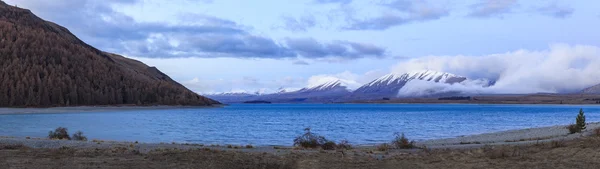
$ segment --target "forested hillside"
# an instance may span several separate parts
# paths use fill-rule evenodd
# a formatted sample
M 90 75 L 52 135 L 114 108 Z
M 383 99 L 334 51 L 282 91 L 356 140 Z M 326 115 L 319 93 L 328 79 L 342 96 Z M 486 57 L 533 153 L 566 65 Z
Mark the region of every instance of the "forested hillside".
M 218 102 L 199 95 L 187 89 L 164 74 L 154 67 L 149 67 L 141 62 L 100 51 L 78 39 L 65 28 L 50 22 L 40 19 L 28 10 L 7 5 L 0 1 L 0 107 L 41 107 L 91 105 L 118 105 L 122 104 L 151 105 L 205 105 L 218 104 Z

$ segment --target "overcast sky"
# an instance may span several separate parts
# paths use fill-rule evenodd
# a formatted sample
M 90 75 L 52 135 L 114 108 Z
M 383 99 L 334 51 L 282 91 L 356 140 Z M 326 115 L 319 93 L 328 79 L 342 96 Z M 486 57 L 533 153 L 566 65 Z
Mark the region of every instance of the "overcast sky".
M 84 41 L 102 50 L 137 59 L 156 67 L 196 92 L 205 93 L 239 91 L 275 90 L 279 88 L 298 88 L 333 77 L 343 79 L 352 89 L 387 73 L 407 71 L 411 69 L 436 69 L 475 78 L 502 78 L 510 66 L 519 65 L 517 61 L 496 68 L 494 62 L 504 58 L 512 60 L 524 60 L 533 65 L 551 58 L 568 58 L 567 62 L 580 63 L 582 58 L 597 61 L 600 42 L 600 1 L 542 0 L 467 0 L 463 1 L 437 0 L 297 0 L 291 1 L 271 0 L 74 0 L 4 0 L 9 4 L 29 9 L 42 18 L 65 26 Z M 585 65 L 576 68 L 585 71 L 593 67 Z M 458 62 L 452 67 L 438 62 Z M 596 82 L 591 81 L 574 86 L 585 86 Z M 549 90 L 560 90 L 555 86 L 549 86 Z M 539 60 L 526 59 L 537 56 Z M 566 65 L 565 70 L 574 68 Z M 470 68 L 457 69 L 457 66 Z

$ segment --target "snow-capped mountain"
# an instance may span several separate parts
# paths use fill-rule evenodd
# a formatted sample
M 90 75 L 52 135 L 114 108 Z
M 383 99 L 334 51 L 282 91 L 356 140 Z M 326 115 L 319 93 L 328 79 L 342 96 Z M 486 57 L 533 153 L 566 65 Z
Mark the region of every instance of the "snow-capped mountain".
M 351 93 L 343 83 L 338 79 L 332 79 L 332 80 L 321 82 L 323 83 L 314 84 L 298 90 L 280 88 L 273 93 L 267 94 L 260 94 L 238 93 L 224 93 L 212 95 L 207 95 L 207 97 L 217 100 L 223 103 L 242 103 L 240 102 L 259 100 L 264 101 L 285 103 L 292 102 L 333 102 L 340 98 L 348 95 Z
M 449 73 L 427 70 L 422 71 L 418 71 L 406 73 L 398 74 L 395 73 L 389 74 L 374 80 L 373 81 L 362 86 L 353 92 L 351 98 L 354 99 L 376 99 L 396 97 L 401 88 L 405 86 L 407 82 L 414 80 L 420 80 L 433 82 L 438 83 L 445 83 L 450 84 L 459 83 L 468 79 L 465 77 L 456 75 Z
M 239 91 L 235 92 L 227 92 L 210 94 L 206 94 L 205 96 L 214 100 L 219 100 L 223 103 L 228 103 L 237 102 L 241 100 L 251 100 L 256 97 L 260 95 L 255 92 L 252 92 L 252 93 L 244 91 Z
M 320 84 L 309 86 L 301 89 L 295 92 L 314 92 L 327 91 L 344 90 L 348 91 L 347 87 L 346 86 L 342 84 L 341 80 L 338 79 L 338 80 L 327 81 L 327 82 Z
M 321 103 L 332 102 L 339 102 L 359 100 L 369 100 L 398 97 L 401 90 L 410 96 L 432 96 L 460 94 L 463 92 L 446 86 L 457 84 L 464 86 L 472 86 L 487 87 L 495 83 L 484 79 L 471 80 L 466 77 L 444 72 L 425 70 L 406 73 L 385 75 L 368 83 L 353 91 L 348 89 L 348 83 L 340 79 L 334 78 L 329 78 L 307 86 L 301 89 L 293 90 L 281 88 L 269 94 L 235 93 L 225 93 L 217 95 L 207 95 L 208 97 L 224 103 L 238 103 L 258 100 L 279 103 L 306 102 L 317 102 Z

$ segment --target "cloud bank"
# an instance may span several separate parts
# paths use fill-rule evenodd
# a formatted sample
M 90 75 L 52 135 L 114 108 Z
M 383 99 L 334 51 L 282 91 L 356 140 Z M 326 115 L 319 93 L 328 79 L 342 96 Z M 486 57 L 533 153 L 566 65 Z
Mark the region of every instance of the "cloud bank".
M 449 15 L 449 10 L 447 9 L 425 0 L 393 0 L 395 1 L 381 3 L 380 6 L 384 7 L 386 12 L 382 13 L 380 16 L 362 19 L 353 18 L 351 15 L 346 19 L 350 21 L 350 25 L 344 28 L 350 30 L 384 30 L 395 26 L 418 22 L 436 20 Z
M 266 36 L 256 34 L 247 26 L 239 24 L 233 21 L 208 15 L 192 13 L 184 13 L 176 17 L 177 22 L 172 23 L 144 22 L 137 21 L 132 17 L 113 9 L 115 5 L 139 5 L 146 2 L 138 0 L 58 0 L 54 1 L 38 0 L 19 1 L 15 0 L 9 0 L 8 2 L 30 9 L 41 17 L 65 26 L 85 41 L 100 49 L 130 56 L 153 58 L 182 58 L 189 57 L 212 58 L 222 57 L 239 58 L 262 58 L 283 59 L 304 57 L 309 58 L 325 58 L 354 59 L 368 57 L 381 57 L 385 52 L 385 48 L 363 43 L 337 40 L 327 43 L 326 47 L 316 46 L 307 46 L 299 43 L 308 42 L 304 39 L 297 39 L 287 38 L 284 43 Z M 291 29 L 302 31 L 314 26 L 316 21 L 311 17 L 304 17 L 300 21 L 290 18 L 286 24 Z M 316 44 L 322 43 L 311 40 Z
M 485 88 L 480 81 L 469 81 L 457 84 L 440 84 L 418 81 L 409 82 L 400 94 L 418 93 L 422 91 L 438 91 L 442 92 L 459 91 L 466 93 L 511 94 L 542 93 L 564 93 L 577 92 L 587 87 L 600 83 L 600 48 L 595 46 L 555 44 L 550 46 L 549 50 L 537 51 L 520 50 L 506 53 L 481 56 L 430 56 L 412 59 L 401 62 L 394 67 L 393 71 L 398 73 L 425 69 L 448 72 L 474 79 L 482 78 L 496 81 L 495 85 Z

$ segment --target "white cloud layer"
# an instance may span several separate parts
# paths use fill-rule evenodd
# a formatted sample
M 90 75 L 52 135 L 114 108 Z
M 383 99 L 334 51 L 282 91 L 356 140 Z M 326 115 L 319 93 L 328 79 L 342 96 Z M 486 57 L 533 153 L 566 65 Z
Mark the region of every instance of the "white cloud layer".
M 600 48 L 595 46 L 556 44 L 550 46 L 549 50 L 537 51 L 520 50 L 506 53 L 481 56 L 430 56 L 413 59 L 401 62 L 394 67 L 393 71 L 398 73 L 427 69 L 452 73 L 474 79 L 484 78 L 497 81 L 495 85 L 490 87 L 483 87 L 480 83 L 472 81 L 452 85 L 418 81 L 409 82 L 399 94 L 424 94 L 421 92 L 441 91 L 439 92 L 458 91 L 469 93 L 520 94 L 531 93 L 561 93 L 576 92 L 593 85 L 600 83 Z

